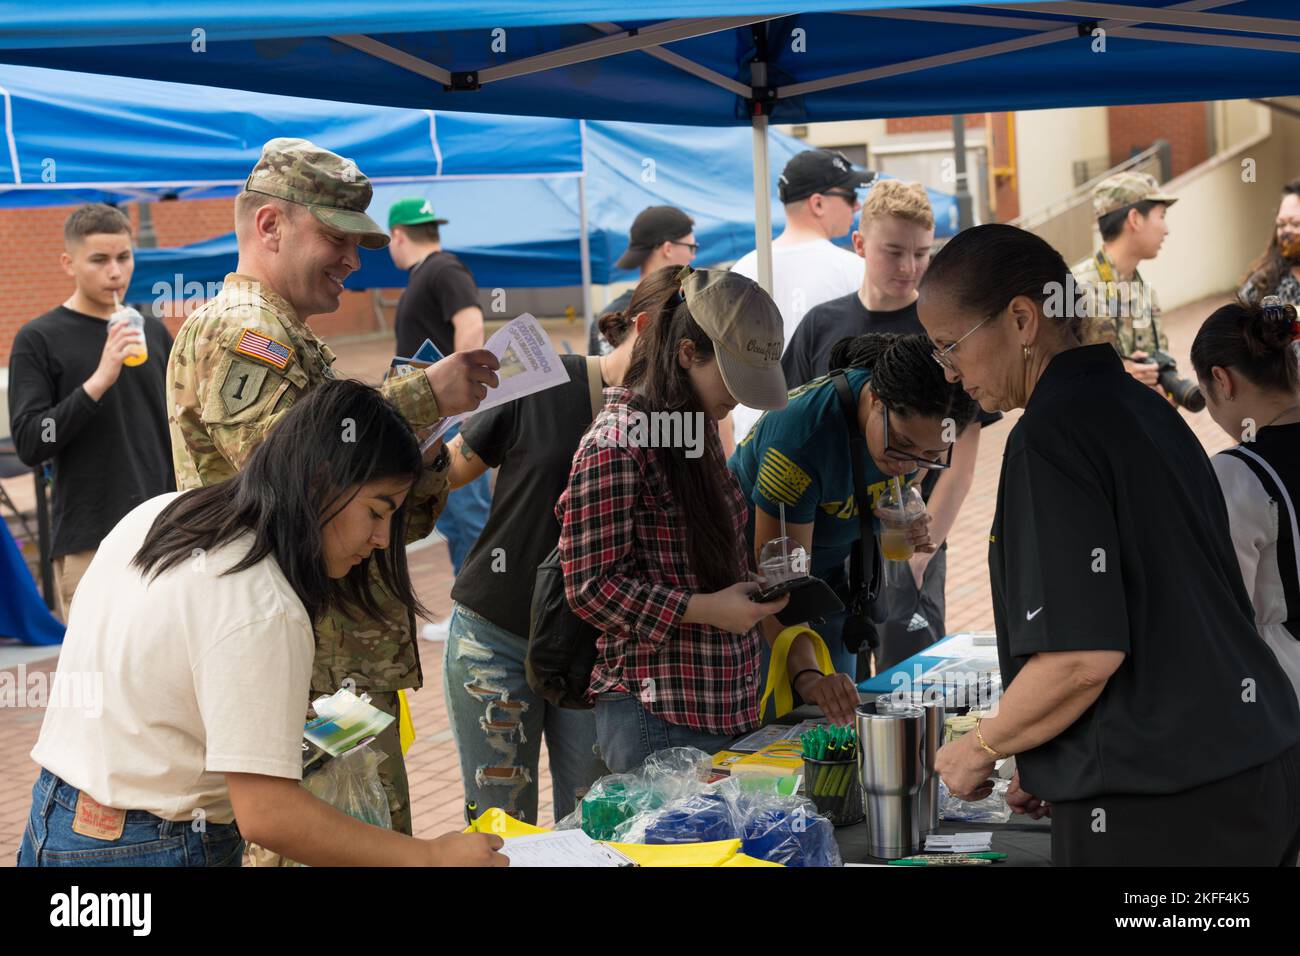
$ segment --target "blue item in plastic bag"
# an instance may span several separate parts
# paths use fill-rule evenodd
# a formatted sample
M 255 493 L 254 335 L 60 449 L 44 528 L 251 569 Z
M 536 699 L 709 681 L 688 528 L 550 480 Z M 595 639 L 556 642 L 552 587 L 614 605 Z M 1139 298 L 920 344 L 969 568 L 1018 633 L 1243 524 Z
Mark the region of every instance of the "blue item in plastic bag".
M 666 810 L 660 813 L 646 829 L 644 840 L 645 844 L 680 844 L 735 839 L 740 836 L 727 803 L 720 795 L 703 793 L 682 799 Z
M 749 856 L 793 867 L 825 867 L 841 865 L 841 860 L 834 837 L 834 828 L 826 818 L 797 805 L 793 810 L 776 807 L 767 807 L 756 810 L 745 822 L 742 837 L 743 852 Z

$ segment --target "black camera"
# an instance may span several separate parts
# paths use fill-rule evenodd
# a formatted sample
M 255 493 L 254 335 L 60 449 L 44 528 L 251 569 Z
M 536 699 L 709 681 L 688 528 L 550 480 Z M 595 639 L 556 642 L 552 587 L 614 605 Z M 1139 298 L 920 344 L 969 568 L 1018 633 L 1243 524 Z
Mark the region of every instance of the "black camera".
M 1176 361 L 1167 353 L 1157 350 L 1152 352 L 1146 360 L 1132 360 L 1139 364 L 1156 364 L 1158 368 L 1158 385 L 1177 404 L 1193 412 L 1198 412 L 1204 409 L 1206 405 L 1204 394 L 1195 382 L 1179 376 Z

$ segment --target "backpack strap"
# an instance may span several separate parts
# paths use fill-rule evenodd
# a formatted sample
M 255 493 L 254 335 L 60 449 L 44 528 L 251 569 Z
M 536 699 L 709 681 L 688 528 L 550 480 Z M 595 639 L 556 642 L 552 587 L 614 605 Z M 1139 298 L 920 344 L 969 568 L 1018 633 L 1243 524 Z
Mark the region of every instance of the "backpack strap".
M 857 419 L 857 403 L 844 371 L 837 371 L 830 374 L 838 395 L 848 431 L 854 495 L 859 514 L 860 535 L 858 546 L 850 554 L 850 593 L 849 611 L 865 619 L 880 590 L 882 571 L 876 546 L 876 539 L 872 522 L 871 497 L 867 487 L 863 462 L 867 452 L 865 439 Z
M 603 394 L 603 382 L 600 367 L 599 356 L 586 356 L 587 370 L 592 418 L 593 422 L 604 405 Z
M 1241 445 L 1223 452 L 1244 462 L 1252 471 L 1272 500 L 1285 508 L 1286 516 L 1279 516 L 1277 547 L 1278 565 L 1287 611 L 1287 619 L 1283 624 L 1294 639 L 1300 640 L 1300 553 L 1296 552 L 1300 535 L 1295 507 L 1285 485 L 1270 464 L 1255 452 Z

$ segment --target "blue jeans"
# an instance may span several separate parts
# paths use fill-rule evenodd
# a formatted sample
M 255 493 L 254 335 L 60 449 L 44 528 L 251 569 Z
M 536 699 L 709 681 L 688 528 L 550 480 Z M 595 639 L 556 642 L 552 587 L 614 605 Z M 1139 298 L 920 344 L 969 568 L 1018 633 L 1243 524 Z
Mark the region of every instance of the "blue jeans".
M 484 527 L 490 511 L 491 497 L 489 475 L 485 473 L 459 489 L 452 491 L 446 506 L 436 522 L 437 531 L 446 538 L 454 574 L 459 575 L 465 560 Z
M 599 751 L 610 770 L 615 773 L 627 773 L 639 767 L 651 753 L 671 747 L 693 747 L 711 754 L 723 748 L 733 735 L 709 733 L 666 721 L 647 710 L 638 698 L 629 693 L 607 692 L 597 696 L 595 710 L 596 733 Z
M 498 807 L 524 822 L 536 823 L 538 803 L 537 778 L 541 739 L 545 735 L 553 786 L 553 805 L 556 821 L 574 811 L 579 793 L 608 771 L 595 752 L 596 726 L 592 711 L 555 707 L 533 693 L 526 680 L 524 663 L 528 640 L 494 624 L 461 604 L 453 605 L 444 664 L 444 695 L 460 758 L 466 801 L 476 802 L 480 808 Z
M 19 867 L 123 866 L 140 867 L 237 867 L 241 865 L 244 843 L 236 824 L 207 824 L 202 832 L 196 832 L 192 820 L 168 821 L 144 811 L 127 810 L 122 836 L 111 841 L 84 836 L 73 831 L 78 790 L 43 768 L 33 789 L 33 799 L 28 822 L 17 857 Z

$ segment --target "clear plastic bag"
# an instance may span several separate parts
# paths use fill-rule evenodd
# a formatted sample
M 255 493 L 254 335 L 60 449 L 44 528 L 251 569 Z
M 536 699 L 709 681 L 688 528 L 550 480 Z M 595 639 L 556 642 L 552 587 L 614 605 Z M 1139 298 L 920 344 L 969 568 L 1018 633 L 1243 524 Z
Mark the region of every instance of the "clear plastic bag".
M 806 800 L 783 797 L 778 800 L 753 802 L 745 815 L 742 834 L 742 849 L 748 856 L 792 867 L 842 867 L 842 858 L 834 836 L 834 828 L 830 821 L 818 814 L 815 805 Z
M 660 845 L 719 841 L 740 838 L 740 828 L 734 803 L 719 793 L 700 792 L 681 797 L 658 809 L 640 813 L 626 821 L 615 830 L 615 842 Z
M 995 779 L 992 794 L 982 800 L 971 802 L 960 800 L 951 794 L 941 780 L 940 785 L 940 814 L 942 820 L 957 822 L 1004 823 L 1010 821 L 1011 813 L 1005 795 L 1010 783 L 1008 779 Z
M 357 747 L 331 760 L 322 768 L 304 779 L 302 786 L 316 796 L 342 812 L 366 823 L 391 829 L 391 816 L 387 796 L 378 773 L 378 767 L 388 756 L 372 742 Z
M 659 808 L 665 802 L 660 794 L 647 784 L 639 774 L 613 774 L 601 778 L 593 784 L 579 805 L 580 827 L 594 840 L 611 840 L 619 826 L 642 812 Z

